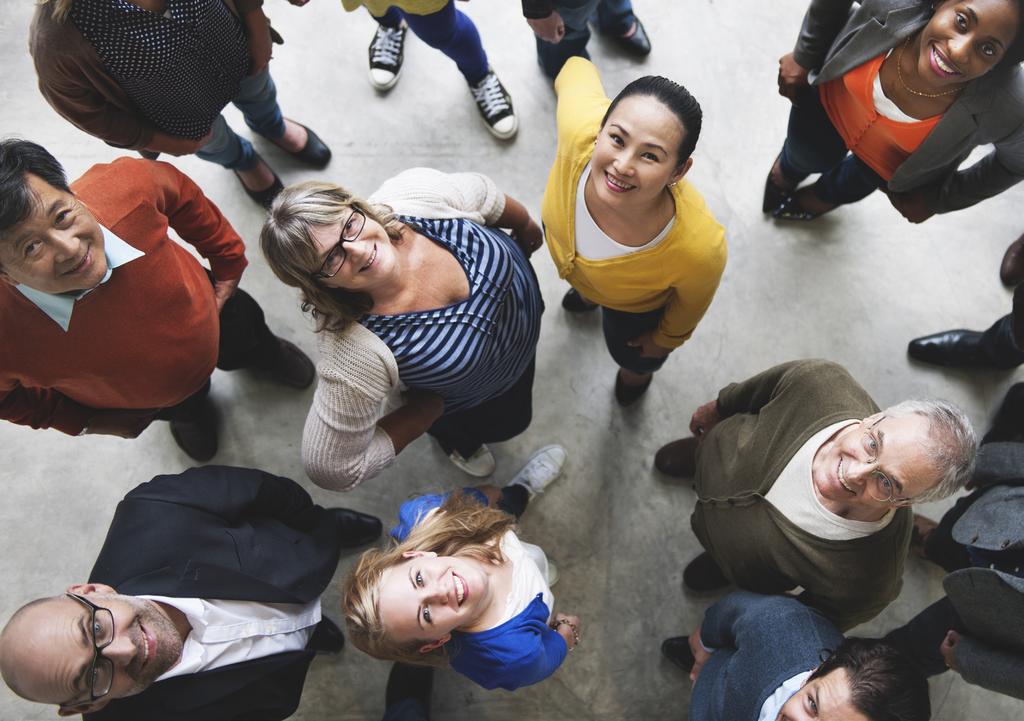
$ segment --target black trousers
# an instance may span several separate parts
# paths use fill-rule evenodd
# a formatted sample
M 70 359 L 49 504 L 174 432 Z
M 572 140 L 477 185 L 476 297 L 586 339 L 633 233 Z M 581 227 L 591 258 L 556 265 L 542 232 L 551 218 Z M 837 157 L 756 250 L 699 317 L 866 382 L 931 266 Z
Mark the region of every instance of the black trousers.
M 429 435 L 435 438 L 446 453 L 450 454 L 453 450 L 458 451 L 463 458 L 469 458 L 482 444 L 508 440 L 522 433 L 530 424 L 532 417 L 532 390 L 535 372 L 536 359 L 534 358 L 513 386 L 503 394 L 472 408 L 443 415 L 428 430 Z
M 963 633 L 967 630 L 948 597 L 944 597 L 920 613 L 903 626 L 889 633 L 883 640 L 904 652 L 914 663 L 925 676 L 939 675 L 948 669 L 939 649 L 948 631 L 953 630 Z
M 988 329 L 984 332 L 980 341 L 980 347 L 982 352 L 994 367 L 1010 369 L 1024 364 L 1024 352 L 1017 345 L 1013 338 L 1012 327 L 1012 314 L 1008 314 L 998 320 Z
M 280 342 L 266 324 L 264 313 L 254 298 L 239 287 L 225 304 L 220 314 L 220 334 L 217 367 L 223 370 L 234 370 L 253 367 L 271 368 L 279 359 Z M 187 420 L 197 417 L 202 411 L 205 399 L 209 392 L 210 384 L 209 379 L 201 389 L 177 405 L 161 409 L 154 418 L 158 420 Z

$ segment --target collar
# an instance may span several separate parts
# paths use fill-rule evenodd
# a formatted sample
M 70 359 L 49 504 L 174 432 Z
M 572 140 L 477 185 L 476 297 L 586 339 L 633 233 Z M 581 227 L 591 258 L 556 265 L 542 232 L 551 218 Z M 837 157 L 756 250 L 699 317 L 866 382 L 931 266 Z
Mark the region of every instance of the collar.
M 21 284 L 14 287 L 62 328 L 66 333 L 69 328 L 75 302 L 96 289 L 92 288 L 71 293 L 57 294 L 46 293 Z M 107 262 L 107 271 L 97 288 L 107 282 L 116 268 L 145 255 L 145 253 L 133 247 L 106 228 L 101 226 L 104 238 L 104 252 Z

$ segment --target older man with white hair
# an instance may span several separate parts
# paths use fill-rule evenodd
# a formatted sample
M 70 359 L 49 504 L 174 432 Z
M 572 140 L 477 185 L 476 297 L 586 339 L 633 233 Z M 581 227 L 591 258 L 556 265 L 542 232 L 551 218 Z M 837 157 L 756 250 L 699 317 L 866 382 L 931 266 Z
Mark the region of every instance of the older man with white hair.
M 671 442 L 658 451 L 654 465 L 669 476 L 693 477 L 698 499 L 690 522 L 705 551 L 685 568 L 684 583 L 692 590 L 710 590 L 731 584 L 762 594 L 793 592 L 844 630 L 874 617 L 898 595 L 912 527 L 911 503 L 942 499 L 961 489 L 973 470 L 977 438 L 963 410 L 943 400 L 906 401 L 881 411 L 865 390 L 840 365 L 820 359 L 782 363 L 744 382 L 731 384 L 693 414 L 690 427 L 695 436 Z

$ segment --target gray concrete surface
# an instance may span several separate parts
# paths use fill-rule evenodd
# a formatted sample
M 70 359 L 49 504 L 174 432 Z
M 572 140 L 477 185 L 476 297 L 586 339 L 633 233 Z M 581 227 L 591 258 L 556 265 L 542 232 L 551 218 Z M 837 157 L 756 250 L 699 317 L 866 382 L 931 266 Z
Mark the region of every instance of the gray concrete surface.
M 968 210 L 912 226 L 879 194 L 809 225 L 778 225 L 759 214 L 764 176 L 783 139 L 788 104 L 776 94 L 777 59 L 795 40 L 805 1 L 635 0 L 655 47 L 647 62 L 635 63 L 595 37 L 590 46 L 610 95 L 639 74 L 662 73 L 687 85 L 705 108 L 704 130 L 690 176 L 728 232 L 730 259 L 718 295 L 694 338 L 671 358 L 642 403 L 623 411 L 612 399 L 614 367 L 604 348 L 597 317 L 569 318 L 558 305 L 564 289 L 545 251 L 533 257 L 548 305 L 539 350 L 534 424 L 521 437 L 495 447 L 499 481 L 512 474 L 536 446 L 560 441 L 572 454 L 565 477 L 534 503 L 523 522 L 524 537 L 542 545 L 559 564 L 558 608 L 583 618 L 583 643 L 552 679 L 514 693 L 482 691 L 453 673 L 438 674 L 433 716 L 440 721 L 525 719 L 677 720 L 686 718 L 690 684 L 657 651 L 662 638 L 691 631 L 713 598 L 689 596 L 681 590 L 682 568 L 699 550 L 688 524 L 693 492 L 664 482 L 650 465 L 659 445 L 683 434 L 691 411 L 725 384 L 787 359 L 820 356 L 843 362 L 883 406 L 909 396 L 939 395 L 961 403 L 982 430 L 1015 374 L 946 372 L 909 363 L 904 350 L 911 337 L 951 327 L 983 328 L 1010 308 L 1010 294 L 999 285 L 997 270 L 1003 250 L 1021 231 L 1020 187 Z M 532 36 L 515 0 L 459 4 L 477 22 L 492 63 L 513 95 L 521 126 L 515 142 L 499 143 L 488 134 L 454 65 L 411 35 L 403 78 L 388 96 L 378 96 L 366 81 L 366 48 L 374 28 L 366 13 L 345 14 L 336 1 L 316 0 L 304 9 L 269 0 L 267 13 L 286 38 L 271 64 L 285 114 L 310 124 L 333 147 L 334 160 L 325 172 L 309 172 L 263 141 L 256 144 L 287 182 L 330 177 L 366 195 L 388 176 L 413 165 L 486 172 L 536 214 L 554 150 L 554 94 L 535 63 Z M 0 619 L 23 602 L 86 578 L 116 502 L 126 491 L 156 474 L 179 471 L 191 465 L 159 423 L 134 440 L 66 435 L 1 424 L 0 525 L 6 550 L 0 559 Z M 212 391 L 225 413 L 218 463 L 259 467 L 300 480 L 320 503 L 351 506 L 391 519 L 400 500 L 415 492 L 467 483 L 426 437 L 413 444 L 388 471 L 344 496 L 321 491 L 304 478 L 299 457 L 301 429 L 313 391 L 293 393 L 243 373 L 217 373 Z M 75 178 L 91 165 L 121 155 L 60 119 L 39 95 L 25 43 L 32 4 L 26 0 L 0 0 L 0 134 L 25 136 L 49 147 Z M 241 283 L 264 305 L 271 327 L 315 355 L 315 338 L 292 292 L 274 279 L 256 247 L 261 215 L 229 172 L 191 157 L 173 160 L 202 186 L 249 243 L 251 264 Z M 350 648 L 336 658 L 315 660 L 296 720 L 375 720 L 382 712 L 387 666 Z M 949 673 L 931 681 L 935 720 L 1022 718 L 1024 703 L 983 691 Z M 859 633 L 872 636 L 902 623 L 941 594 L 941 570 L 911 559 L 899 600 Z M 21 702 L 5 688 L 0 693 L 0 719 L 50 719 L 55 710 Z M 338 591 L 331 588 L 324 609 L 337 617 Z M 355 559 L 348 553 L 338 569 L 338 580 Z M 241 117 L 231 108 L 228 120 L 242 132 Z M 949 502 L 923 509 L 937 518 Z

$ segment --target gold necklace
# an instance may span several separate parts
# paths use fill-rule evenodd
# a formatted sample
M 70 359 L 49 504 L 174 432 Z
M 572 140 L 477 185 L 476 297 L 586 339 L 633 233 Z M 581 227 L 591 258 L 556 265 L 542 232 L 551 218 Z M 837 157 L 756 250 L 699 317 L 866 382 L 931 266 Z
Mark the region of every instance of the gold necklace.
M 917 96 L 929 98 L 936 98 L 954 94 L 961 91 L 964 85 L 939 93 L 926 93 L 915 90 L 909 86 L 903 78 L 901 66 L 905 49 L 909 46 L 911 38 L 909 35 L 906 41 L 901 48 L 897 62 L 897 72 L 898 78 L 903 88 L 907 91 Z

